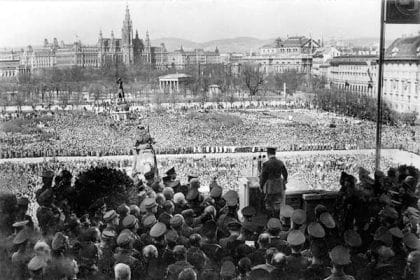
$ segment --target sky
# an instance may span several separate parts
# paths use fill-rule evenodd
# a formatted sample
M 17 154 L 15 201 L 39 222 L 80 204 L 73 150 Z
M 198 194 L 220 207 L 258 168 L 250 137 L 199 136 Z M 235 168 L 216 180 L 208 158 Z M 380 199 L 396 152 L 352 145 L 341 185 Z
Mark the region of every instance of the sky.
M 134 30 L 138 29 L 139 34 L 142 39 L 148 29 L 152 40 L 164 37 L 176 37 L 199 42 L 244 36 L 263 39 L 296 35 L 303 35 L 327 39 L 333 37 L 337 39 L 368 37 L 379 37 L 380 0 L 210 0 L 155 0 L 123 1 L 115 0 L 95 1 L 91 0 L 83 1 L 62 0 L 50 1 L 24 0 L 0 0 L 0 47 L 13 47 L 30 45 L 41 45 L 45 37 L 51 42 L 54 37 L 67 43 L 79 40 L 87 44 L 96 43 L 100 29 L 107 38 L 113 29 L 115 37 L 120 37 L 122 24 L 127 3 L 130 10 Z M 417 34 L 419 25 L 386 25 L 386 39 L 392 39 L 405 34 Z

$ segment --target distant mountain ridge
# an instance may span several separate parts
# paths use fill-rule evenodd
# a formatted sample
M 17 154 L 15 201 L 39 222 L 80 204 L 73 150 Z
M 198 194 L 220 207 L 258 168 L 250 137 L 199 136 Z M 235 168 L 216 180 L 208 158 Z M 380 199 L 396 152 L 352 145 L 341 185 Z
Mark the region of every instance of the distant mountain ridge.
M 152 45 L 158 46 L 162 43 L 164 43 L 168 51 L 172 51 L 177 50 L 182 46 L 184 50 L 193 50 L 191 49 L 201 48 L 205 50 L 214 50 L 218 48 L 220 52 L 248 52 L 251 50 L 255 51 L 263 45 L 270 43 L 274 41 L 274 39 L 260 39 L 252 37 L 239 37 L 223 39 L 213 40 L 205 42 L 200 43 L 180 38 L 172 37 L 167 37 L 165 38 L 159 38 L 151 41 Z
M 151 40 L 153 46 L 160 46 L 161 43 L 164 43 L 168 51 L 178 50 L 182 46 L 184 50 L 192 50 L 197 48 L 212 51 L 217 47 L 221 53 L 233 52 L 248 53 L 251 51 L 256 51 L 264 45 L 274 42 L 275 38 L 265 39 L 260 39 L 253 37 L 240 37 L 221 39 L 213 40 L 200 43 L 176 37 L 165 37 Z M 371 37 L 363 37 L 359 38 L 351 38 L 336 40 L 337 41 L 344 41 L 348 43 L 352 46 L 363 47 L 371 47 L 379 44 L 379 38 Z M 385 45 L 388 46 L 395 40 L 390 38 L 390 40 L 386 40 Z

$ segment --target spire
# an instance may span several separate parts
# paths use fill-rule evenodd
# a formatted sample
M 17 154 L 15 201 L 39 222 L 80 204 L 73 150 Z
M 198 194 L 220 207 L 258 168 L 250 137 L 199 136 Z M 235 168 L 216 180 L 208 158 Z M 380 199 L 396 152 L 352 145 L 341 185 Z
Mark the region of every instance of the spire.
M 130 21 L 130 16 L 128 4 L 126 6 L 126 10 L 125 19 L 126 21 Z
M 183 47 L 181 43 L 180 51 L 183 52 L 183 50 L 184 52 Z
M 215 53 L 219 53 L 218 47 L 216 45 Z
M 135 38 L 138 39 L 139 39 L 138 30 L 136 28 Z
M 111 34 L 111 39 L 114 39 L 114 33 L 112 29 Z
M 149 48 L 151 46 L 149 34 L 148 29 L 146 32 L 146 36 L 145 43 L 146 47 Z
M 103 37 L 102 30 L 100 28 L 99 34 L 99 38 L 102 38 Z

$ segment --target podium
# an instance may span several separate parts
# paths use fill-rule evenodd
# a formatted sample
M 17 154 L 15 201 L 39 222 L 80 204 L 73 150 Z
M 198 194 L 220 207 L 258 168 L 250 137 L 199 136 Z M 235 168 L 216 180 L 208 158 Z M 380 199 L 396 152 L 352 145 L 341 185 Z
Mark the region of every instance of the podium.
M 326 206 L 329 211 L 333 211 L 336 199 L 338 194 L 337 192 L 322 190 L 310 190 L 310 189 L 295 191 L 290 191 L 286 189 L 286 204 L 291 206 L 295 209 L 302 209 L 306 211 L 308 223 L 314 221 L 314 208 L 319 204 Z M 264 195 L 259 188 L 259 179 L 256 177 L 245 177 L 239 179 L 239 191 L 238 189 L 240 208 L 238 212 L 240 213 L 243 208 L 247 206 L 251 206 L 255 208 L 257 212 L 257 216 L 262 214 L 265 206 L 263 201 Z

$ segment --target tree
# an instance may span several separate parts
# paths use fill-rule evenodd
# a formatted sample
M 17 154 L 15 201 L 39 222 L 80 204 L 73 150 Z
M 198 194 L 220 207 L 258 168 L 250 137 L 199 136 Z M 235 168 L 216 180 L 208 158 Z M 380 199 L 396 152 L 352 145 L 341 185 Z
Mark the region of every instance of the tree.
M 291 93 L 293 94 L 298 88 L 298 87 L 302 85 L 304 81 L 304 73 L 299 73 L 295 70 L 291 70 L 293 71 L 288 71 L 281 73 L 277 73 L 274 78 L 275 82 L 275 86 L 277 90 L 282 91 L 284 87 L 284 83 L 286 83 L 286 92 Z
M 106 167 L 94 167 L 79 174 L 75 183 L 73 195 L 69 199 L 69 203 L 70 205 L 77 215 L 88 213 L 93 213 L 104 203 L 111 209 L 116 209 L 121 203 L 128 203 L 130 191 L 134 188 L 134 184 L 131 178 L 124 173 L 118 170 Z
M 241 72 L 243 81 L 251 96 L 255 96 L 261 88 L 264 82 L 265 78 L 264 73 L 260 70 L 258 66 L 255 67 L 250 65 L 246 65 L 243 67 L 242 74 Z

